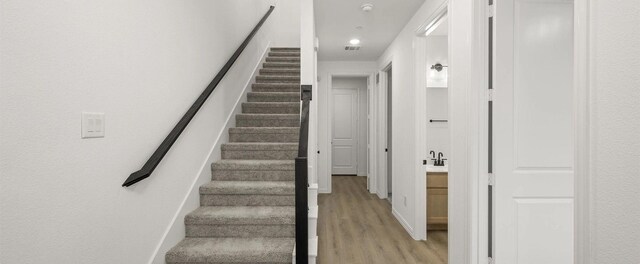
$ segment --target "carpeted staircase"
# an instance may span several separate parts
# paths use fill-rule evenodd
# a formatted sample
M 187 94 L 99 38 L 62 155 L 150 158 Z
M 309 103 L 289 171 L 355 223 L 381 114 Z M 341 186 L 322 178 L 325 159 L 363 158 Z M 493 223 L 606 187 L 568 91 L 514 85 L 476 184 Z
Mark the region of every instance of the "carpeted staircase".
M 186 227 L 186 238 L 165 254 L 166 263 L 174 264 L 227 263 L 292 263 L 295 233 L 294 184 L 294 160 L 297 155 L 300 107 L 300 48 L 271 48 L 267 58 L 248 95 L 247 102 L 242 104 L 242 113 L 236 116 L 236 127 L 229 129 L 229 143 L 222 145 L 222 160 L 212 164 L 212 181 L 200 187 L 200 201 L 201 207 L 187 215 L 184 220 Z

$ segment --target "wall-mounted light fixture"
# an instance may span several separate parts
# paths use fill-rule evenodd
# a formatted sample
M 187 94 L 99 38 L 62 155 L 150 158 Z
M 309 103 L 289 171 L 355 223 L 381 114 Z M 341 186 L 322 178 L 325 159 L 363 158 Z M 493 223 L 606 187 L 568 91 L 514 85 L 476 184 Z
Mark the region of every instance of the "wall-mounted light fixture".
M 434 70 L 438 71 L 438 72 L 442 71 L 444 67 L 448 67 L 449 66 L 445 66 L 440 63 L 436 63 L 436 64 L 431 66 L 431 69 Z

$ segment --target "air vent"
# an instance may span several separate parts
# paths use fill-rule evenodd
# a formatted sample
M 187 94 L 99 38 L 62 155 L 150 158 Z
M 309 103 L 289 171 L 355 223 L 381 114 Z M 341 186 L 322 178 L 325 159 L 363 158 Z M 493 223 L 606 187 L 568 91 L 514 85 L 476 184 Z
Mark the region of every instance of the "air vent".
M 347 45 L 346 47 L 345 45 L 345 50 L 350 51 L 356 51 L 360 49 L 360 46 L 354 45 Z

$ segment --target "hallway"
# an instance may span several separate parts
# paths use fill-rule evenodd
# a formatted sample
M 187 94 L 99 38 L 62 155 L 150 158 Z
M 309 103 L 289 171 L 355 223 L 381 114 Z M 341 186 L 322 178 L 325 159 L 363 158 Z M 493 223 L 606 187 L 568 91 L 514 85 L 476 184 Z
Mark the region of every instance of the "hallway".
M 318 231 L 319 235 L 318 263 L 354 263 L 425 263 L 434 264 L 447 263 L 447 232 L 438 231 L 429 233 L 427 241 L 416 241 L 411 238 L 392 214 L 390 204 L 385 200 L 380 199 L 366 190 L 366 177 L 348 176 L 334 176 L 332 180 L 333 194 L 319 194 L 319 208 Z

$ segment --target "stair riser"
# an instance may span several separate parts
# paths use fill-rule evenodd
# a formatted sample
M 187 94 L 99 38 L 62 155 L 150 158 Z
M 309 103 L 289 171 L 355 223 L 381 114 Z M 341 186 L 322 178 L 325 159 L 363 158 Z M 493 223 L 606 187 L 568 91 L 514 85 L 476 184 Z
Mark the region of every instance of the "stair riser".
M 255 87 L 251 90 L 254 92 L 261 93 L 261 92 L 268 93 L 292 93 L 290 92 L 300 93 L 300 88 L 298 87 Z
M 255 170 L 257 171 L 235 170 L 215 170 L 215 168 L 212 172 L 212 180 L 225 181 L 293 181 L 295 178 L 295 171 L 291 170 L 283 171 L 263 171 Z
M 270 78 L 263 76 L 258 76 L 256 79 L 256 83 L 287 83 L 298 84 L 300 83 L 300 79 L 298 78 L 290 78 L 287 76 L 288 77 L 278 78 Z M 281 76 L 276 76 L 279 77 Z
M 248 114 L 300 114 L 300 109 L 298 105 L 289 106 L 285 106 L 275 105 L 276 106 L 267 105 L 245 104 L 242 105 L 242 112 Z
M 225 264 L 253 264 L 257 263 L 264 264 L 290 264 L 294 261 L 290 252 L 285 254 L 284 253 L 270 254 L 268 256 L 269 262 L 265 262 L 265 256 L 258 255 L 254 256 L 246 256 L 224 255 L 216 255 L 212 257 L 208 257 L 206 260 L 202 259 L 197 259 L 193 260 L 187 256 L 172 256 L 168 254 L 165 259 L 165 264 L 212 264 L 216 263 Z M 315 264 L 315 262 L 311 263 L 309 264 Z
M 300 62 L 300 58 L 298 57 L 267 57 L 266 60 L 266 62 L 283 62 L 298 63 Z
M 263 63 L 263 68 L 300 68 L 300 63 L 288 62 L 268 62 L 270 61 Z
M 237 127 L 299 127 L 299 120 L 295 119 L 269 119 L 265 118 L 263 119 L 239 119 L 235 122 Z
M 264 133 L 231 133 L 230 136 L 230 142 L 260 142 L 293 143 L 297 143 L 299 140 L 299 133 L 268 133 L 270 134 Z
M 271 46 L 270 51 L 276 52 L 287 51 L 291 51 L 300 52 L 300 48 L 298 47 L 272 47 Z
M 186 225 L 186 236 L 189 237 L 295 237 L 295 225 Z
M 293 195 L 288 196 L 282 195 L 236 195 L 214 194 L 201 194 L 200 198 L 201 206 L 295 206 L 295 199 Z
M 299 93 L 300 89 L 300 85 L 298 84 L 276 84 L 272 83 L 264 84 L 254 83 L 253 85 L 252 83 L 252 88 L 253 92 L 260 92 L 255 89 L 263 89 L 268 88 L 273 90 L 276 92 L 284 92 L 287 90 L 294 90 L 288 92 L 295 92 Z
M 295 52 L 291 51 L 285 52 L 287 51 L 272 51 L 268 53 L 269 58 L 270 57 L 300 57 L 300 52 Z
M 300 102 L 300 93 L 263 93 L 249 92 L 247 101 L 250 102 Z
M 238 151 L 234 150 L 227 150 L 222 152 L 222 158 L 225 159 L 248 160 L 286 160 L 295 159 L 297 155 L 297 150 L 281 151 L 267 151 L 245 150 Z
M 259 71 L 260 75 L 271 76 L 295 76 L 299 77 L 300 75 L 300 71 L 301 70 L 292 68 L 293 69 L 281 68 L 264 68 Z

